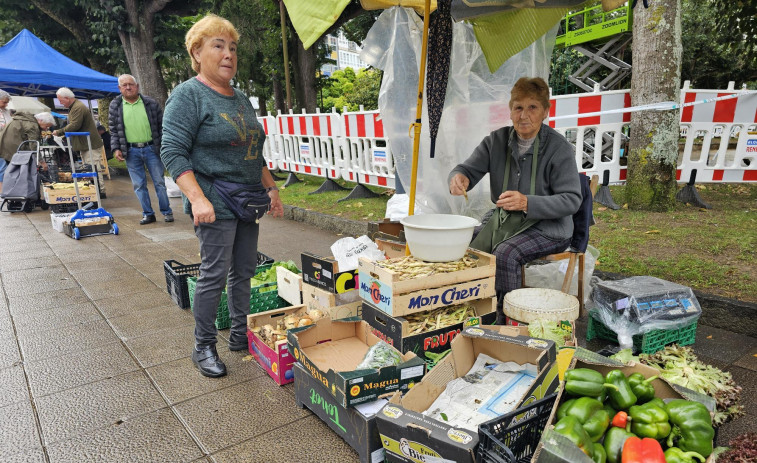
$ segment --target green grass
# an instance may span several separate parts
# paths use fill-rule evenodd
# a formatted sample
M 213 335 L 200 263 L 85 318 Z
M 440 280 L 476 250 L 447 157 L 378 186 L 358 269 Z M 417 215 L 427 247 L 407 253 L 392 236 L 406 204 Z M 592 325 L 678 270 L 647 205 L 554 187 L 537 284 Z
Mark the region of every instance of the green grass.
M 597 269 L 627 275 L 649 275 L 682 284 L 704 292 L 751 302 L 757 302 L 757 264 L 757 184 L 735 184 L 731 185 L 704 185 L 696 187 L 701 197 L 712 209 L 700 209 L 677 202 L 674 211 L 666 213 L 631 211 L 624 209 L 613 211 L 595 202 L 594 211 L 597 224 L 591 228 L 590 243 L 600 251 Z M 281 190 L 281 198 L 285 204 L 355 220 L 374 221 L 383 219 L 387 200 L 390 196 L 385 189 L 370 188 L 382 195 L 377 198 L 336 201 L 347 196 L 349 190 L 310 195 L 324 182 L 322 178 L 299 176 L 304 181 Z M 610 187 L 616 203 L 625 204 L 624 186 Z M 342 185 L 350 188 L 354 185 L 339 181 Z M 285 181 L 277 181 L 278 186 L 282 187 Z

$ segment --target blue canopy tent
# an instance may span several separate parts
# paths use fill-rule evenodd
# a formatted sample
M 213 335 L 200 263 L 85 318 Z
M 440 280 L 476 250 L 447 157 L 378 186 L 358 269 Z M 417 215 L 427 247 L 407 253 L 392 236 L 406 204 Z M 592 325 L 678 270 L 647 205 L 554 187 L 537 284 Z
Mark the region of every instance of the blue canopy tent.
M 0 88 L 11 94 L 41 97 L 54 97 L 57 90 L 61 87 L 69 87 L 79 98 L 96 99 L 119 94 L 117 77 L 97 72 L 68 58 L 51 47 L 26 29 L 24 29 L 0 49 Z

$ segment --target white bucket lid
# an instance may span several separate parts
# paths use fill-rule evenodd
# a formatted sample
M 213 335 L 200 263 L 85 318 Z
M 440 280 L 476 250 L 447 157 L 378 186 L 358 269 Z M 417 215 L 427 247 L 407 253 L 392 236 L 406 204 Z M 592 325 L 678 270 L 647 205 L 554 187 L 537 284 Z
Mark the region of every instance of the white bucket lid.
M 573 321 L 579 317 L 579 302 L 576 297 L 554 289 L 536 288 L 522 288 L 508 292 L 505 296 L 503 302 L 503 313 L 511 318 L 524 323 L 530 323 L 534 320 L 540 319 L 557 321 L 568 320 Z

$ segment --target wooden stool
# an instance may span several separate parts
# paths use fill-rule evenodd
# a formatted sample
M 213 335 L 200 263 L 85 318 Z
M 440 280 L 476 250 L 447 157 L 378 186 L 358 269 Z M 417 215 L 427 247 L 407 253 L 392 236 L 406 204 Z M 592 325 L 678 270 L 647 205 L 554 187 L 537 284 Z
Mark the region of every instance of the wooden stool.
M 585 253 L 581 252 L 576 252 L 566 251 L 561 253 L 551 254 L 536 260 L 553 261 L 557 261 L 569 259 L 568 265 L 562 286 L 561 291 L 569 295 L 570 287 L 576 265 L 576 261 L 578 261 L 578 286 L 577 290 L 579 303 L 579 317 L 585 316 L 584 298 L 584 280 L 585 258 Z M 521 283 L 522 287 L 526 287 L 525 280 L 525 273 L 526 265 L 521 265 Z

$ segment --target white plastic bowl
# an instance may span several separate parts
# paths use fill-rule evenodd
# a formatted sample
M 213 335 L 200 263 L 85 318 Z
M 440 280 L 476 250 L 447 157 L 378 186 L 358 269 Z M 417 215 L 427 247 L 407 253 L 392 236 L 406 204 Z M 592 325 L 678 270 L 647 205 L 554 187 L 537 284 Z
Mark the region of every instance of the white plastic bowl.
M 464 256 L 472 237 L 474 227 L 481 223 L 477 220 L 466 216 L 446 214 L 420 214 L 406 217 L 400 220 L 404 227 L 405 236 L 412 255 L 421 260 L 433 262 L 446 262 L 458 260 Z

